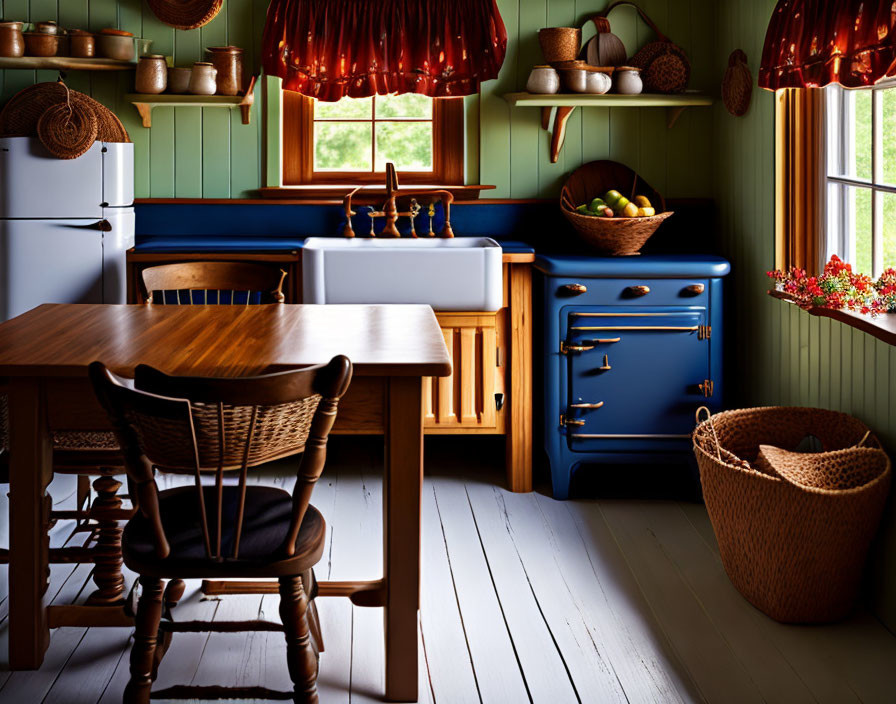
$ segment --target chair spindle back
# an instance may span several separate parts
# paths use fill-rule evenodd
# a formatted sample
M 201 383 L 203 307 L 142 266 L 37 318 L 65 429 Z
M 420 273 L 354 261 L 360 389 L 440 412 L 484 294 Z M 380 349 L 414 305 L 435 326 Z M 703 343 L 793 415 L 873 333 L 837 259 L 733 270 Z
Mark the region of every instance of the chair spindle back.
M 286 300 L 282 290 L 286 272 L 278 267 L 250 262 L 230 262 L 209 261 L 166 264 L 143 269 L 140 276 L 141 294 L 145 302 L 163 305 L 202 305 L 211 304 L 234 305 L 248 305 L 270 303 L 282 303 Z
M 88 370 L 98 397 L 109 415 L 125 457 L 125 465 L 143 515 L 152 523 L 158 557 L 164 558 L 171 552 L 161 519 L 154 470 L 193 474 L 203 539 L 208 558 L 226 560 L 222 546 L 224 530 L 224 471 L 239 471 L 238 502 L 232 524 L 233 548 L 229 557 L 237 560 L 243 525 L 248 469 L 293 454 L 303 453 L 298 470 L 289 529 L 279 551 L 286 557 L 292 554 L 315 485 L 325 465 L 327 439 L 335 421 L 339 401 L 350 383 L 352 368 L 349 359 L 339 355 L 326 364 L 252 377 L 232 378 L 175 377 L 141 364 L 135 371 L 134 388 L 97 361 Z M 215 472 L 215 510 L 209 511 L 201 479 L 203 472 Z

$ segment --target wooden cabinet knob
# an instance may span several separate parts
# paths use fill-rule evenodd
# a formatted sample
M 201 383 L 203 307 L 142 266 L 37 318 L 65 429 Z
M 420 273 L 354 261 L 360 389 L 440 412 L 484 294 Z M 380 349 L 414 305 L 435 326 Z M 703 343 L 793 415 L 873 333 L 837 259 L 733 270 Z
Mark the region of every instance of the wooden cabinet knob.
M 583 294 L 587 292 L 587 288 L 585 285 L 577 283 L 567 284 L 560 287 L 560 292 L 567 295 L 579 295 Z
M 625 294 L 629 297 L 641 297 L 646 295 L 650 292 L 650 288 L 645 285 L 633 285 L 635 286 L 630 286 L 625 289 Z
M 701 283 L 686 286 L 683 290 L 683 293 L 688 296 L 695 296 L 699 295 L 703 293 L 705 289 L 705 285 Z

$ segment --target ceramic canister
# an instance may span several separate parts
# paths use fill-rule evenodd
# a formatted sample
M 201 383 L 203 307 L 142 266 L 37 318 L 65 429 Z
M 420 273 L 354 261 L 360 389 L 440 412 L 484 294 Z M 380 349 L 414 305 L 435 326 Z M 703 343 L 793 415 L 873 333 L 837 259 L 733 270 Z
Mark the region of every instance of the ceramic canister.
M 168 91 L 175 94 L 183 94 L 189 92 L 190 81 L 192 73 L 192 69 L 188 67 L 168 67 Z
M 616 78 L 616 89 L 617 93 L 630 95 L 639 94 L 643 91 L 643 83 L 640 74 L 640 69 L 633 67 L 624 66 L 617 68 L 614 74 Z
M 147 94 L 158 94 L 164 92 L 167 86 L 167 66 L 165 56 L 157 54 L 152 54 L 140 58 L 136 71 L 135 88 L 138 93 Z
M 95 38 L 91 33 L 81 30 L 71 30 L 68 35 L 70 48 L 69 52 L 72 57 L 83 58 L 90 58 L 94 57 L 96 53 Z
M 218 95 L 236 96 L 242 88 L 242 77 L 243 49 L 235 46 L 223 46 L 219 47 L 210 47 L 205 50 L 217 71 L 216 80 L 216 91 Z
M 23 57 L 25 50 L 24 38 L 22 31 L 23 23 L 18 21 L 11 21 L 7 22 L 0 22 L 0 56 L 5 57 Z
M 198 95 L 214 95 L 216 91 L 216 69 L 211 63 L 205 62 L 195 62 L 192 68 L 189 89 L 190 93 Z
M 553 94 L 559 92 L 560 86 L 560 80 L 559 75 L 555 69 L 549 66 L 543 65 L 533 67 L 527 80 L 526 89 L 529 93 L 544 94 Z
M 585 82 L 586 80 L 586 87 L 585 92 L 591 94 L 606 94 L 611 88 L 612 84 L 612 80 L 608 74 L 600 71 L 592 71 L 590 70 L 586 72 Z

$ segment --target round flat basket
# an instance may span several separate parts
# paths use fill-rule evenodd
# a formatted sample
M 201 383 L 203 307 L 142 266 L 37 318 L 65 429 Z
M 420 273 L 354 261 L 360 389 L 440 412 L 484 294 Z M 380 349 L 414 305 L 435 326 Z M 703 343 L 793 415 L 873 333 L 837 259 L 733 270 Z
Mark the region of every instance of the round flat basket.
M 56 157 L 62 159 L 74 159 L 87 152 L 96 140 L 97 132 L 97 119 L 92 109 L 82 102 L 72 101 L 54 105 L 48 108 L 39 119 L 37 127 L 38 137 L 46 148 Z
M 639 254 L 640 250 L 672 211 L 666 211 L 663 197 L 626 165 L 613 161 L 603 160 L 585 164 L 572 173 L 561 191 L 561 211 L 581 239 L 596 251 L 609 256 L 629 256 Z M 636 195 L 647 196 L 658 214 L 648 217 L 617 217 L 607 218 L 580 214 L 576 210 L 577 206 L 586 203 L 613 188 L 631 199 Z
M 209 23 L 219 12 L 223 5 L 223 0 L 147 0 L 147 4 L 160 21 L 178 29 L 187 30 L 199 28 Z
M 76 93 L 77 96 L 85 101 L 92 109 L 97 119 L 97 140 L 112 143 L 128 143 L 131 141 L 126 130 L 117 116 L 108 108 L 91 97 L 84 94 Z

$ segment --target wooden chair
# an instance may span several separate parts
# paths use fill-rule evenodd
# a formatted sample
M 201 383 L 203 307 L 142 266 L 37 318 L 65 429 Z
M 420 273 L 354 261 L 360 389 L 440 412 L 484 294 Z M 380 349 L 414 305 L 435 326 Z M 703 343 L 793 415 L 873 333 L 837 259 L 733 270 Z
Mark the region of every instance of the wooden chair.
M 125 703 L 149 703 L 152 681 L 173 631 L 284 630 L 287 644 L 287 661 L 295 702 L 317 702 L 316 683 L 318 653 L 309 618 L 317 620 L 308 603 L 314 596 L 313 566 L 321 559 L 326 523 L 309 499 L 324 467 L 327 437 L 335 421 L 338 402 L 350 383 L 352 367 L 346 356 L 336 356 L 328 364 L 254 377 L 222 379 L 168 376 L 143 364 L 135 370 L 135 390 L 97 361 L 88 370 L 98 398 L 108 413 L 123 451 L 129 479 L 138 498 L 139 513 L 125 526 L 121 548 L 126 566 L 138 573 L 142 591 L 137 608 L 135 641 L 131 653 L 131 677 L 124 694 Z M 162 622 L 162 580 L 184 578 L 278 578 L 282 625 L 265 622 Z M 292 495 L 281 489 L 247 484 L 247 469 L 296 453 L 303 453 Z M 248 692 L 216 687 L 177 687 L 155 694 L 168 697 L 269 696 L 277 694 L 253 688 Z M 154 470 L 192 475 L 194 484 L 159 492 Z M 238 471 L 239 485 L 223 485 L 226 471 Z M 201 474 L 214 473 L 214 484 L 202 485 Z
M 286 272 L 279 268 L 257 263 L 245 262 L 200 261 L 169 264 L 146 268 L 140 273 L 141 296 L 146 303 L 185 305 L 183 304 L 224 304 L 241 305 L 267 303 L 283 303 L 285 299 L 282 289 Z

